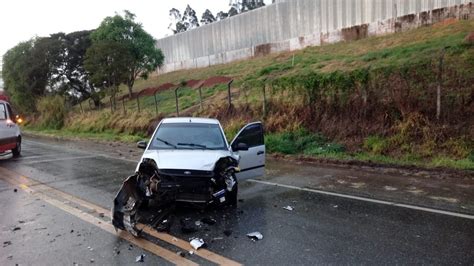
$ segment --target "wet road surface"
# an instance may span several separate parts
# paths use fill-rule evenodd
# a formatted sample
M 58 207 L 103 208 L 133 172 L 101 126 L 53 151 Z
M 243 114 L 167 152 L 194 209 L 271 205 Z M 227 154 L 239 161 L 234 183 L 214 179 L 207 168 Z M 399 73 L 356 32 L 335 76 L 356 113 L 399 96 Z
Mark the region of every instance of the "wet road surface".
M 237 209 L 201 210 L 183 208 L 170 218 L 170 233 L 160 233 L 145 226 L 143 237 L 136 239 L 124 232 L 115 233 L 110 223 L 109 211 L 114 197 L 123 179 L 134 171 L 139 150 L 131 152 L 126 156 L 120 156 L 93 144 L 86 149 L 63 143 L 28 138 L 23 144 L 23 157 L 14 160 L 5 155 L 0 161 L 0 236 L 1 242 L 0 265 L 28 264 L 43 265 L 92 264 L 134 264 L 137 256 L 145 253 L 145 264 L 291 264 L 406 264 L 410 263 L 439 264 L 474 264 L 474 218 L 472 210 L 472 179 L 456 180 L 461 186 L 451 184 L 450 195 L 440 183 L 437 193 L 427 193 L 430 182 L 417 181 L 417 189 L 425 192 L 427 197 L 413 198 L 422 193 L 407 192 L 400 196 L 401 187 L 393 184 L 383 186 L 379 179 L 378 191 L 370 183 L 372 172 L 342 178 L 339 169 L 311 168 L 296 175 L 278 163 L 270 161 L 268 165 L 269 175 L 259 180 L 247 181 L 239 183 L 239 204 Z M 181 231 L 180 220 L 186 218 L 196 222 L 208 216 L 218 221 L 213 225 L 200 224 L 196 233 L 186 234 Z M 207 249 L 188 254 L 192 249 L 188 242 L 191 237 L 203 238 L 208 245 Z M 254 231 L 262 232 L 264 239 L 254 242 L 245 235 Z M 407 204 L 407 207 L 393 206 L 393 202 Z M 293 212 L 283 209 L 287 205 L 294 206 Z M 428 210 L 413 209 L 409 206 L 420 206 Z M 323 191 L 334 191 L 335 195 L 325 195 Z M 387 204 L 371 201 L 366 199 L 383 200 Z M 183 258 L 179 253 L 187 254 Z

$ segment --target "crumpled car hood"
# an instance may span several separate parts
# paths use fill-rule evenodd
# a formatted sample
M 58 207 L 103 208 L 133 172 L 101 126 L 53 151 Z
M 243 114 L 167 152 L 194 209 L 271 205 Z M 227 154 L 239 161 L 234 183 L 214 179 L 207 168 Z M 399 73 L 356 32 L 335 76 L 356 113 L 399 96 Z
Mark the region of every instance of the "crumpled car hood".
M 180 169 L 210 171 L 214 169 L 215 164 L 219 159 L 223 157 L 230 156 L 234 157 L 230 151 L 226 150 L 148 150 L 143 154 L 141 162 L 145 158 L 149 158 L 155 160 L 159 169 Z

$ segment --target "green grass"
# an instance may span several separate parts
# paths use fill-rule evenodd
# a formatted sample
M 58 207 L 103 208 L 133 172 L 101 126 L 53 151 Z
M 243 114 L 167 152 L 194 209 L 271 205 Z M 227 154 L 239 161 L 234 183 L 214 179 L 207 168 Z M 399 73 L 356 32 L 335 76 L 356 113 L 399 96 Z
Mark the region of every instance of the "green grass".
M 286 52 L 197 69 L 177 71 L 135 81 L 134 92 L 149 87 L 155 87 L 168 82 L 179 84 L 182 80 L 201 79 L 222 75 L 234 78 L 233 88 L 239 88 L 237 97 L 233 99 L 235 103 L 261 103 L 261 86 L 256 84 L 266 78 L 275 79 L 292 76 L 313 71 L 320 73 L 329 73 L 349 71 L 371 68 L 372 69 L 403 66 L 408 63 L 437 59 L 441 51 L 447 47 L 446 60 L 466 59 L 473 55 L 473 46 L 464 43 L 464 38 L 474 27 L 474 20 L 456 22 L 452 24 L 418 28 L 410 31 L 365 39 L 351 42 L 344 42 L 316 47 L 309 47 L 300 51 Z M 434 158 L 422 158 L 408 149 L 395 157 L 386 155 L 390 145 L 388 139 L 376 135 L 367 137 L 362 145 L 363 151 L 352 153 L 347 152 L 342 145 L 328 139 L 322 135 L 304 130 L 298 130 L 291 132 L 270 133 L 266 136 L 267 148 L 270 153 L 278 153 L 344 160 L 354 160 L 403 165 L 414 165 L 428 167 L 446 167 L 460 169 L 474 169 L 474 159 L 467 158 L 458 160 L 441 155 Z M 74 121 L 80 121 L 67 126 L 65 130 L 55 130 L 27 129 L 48 134 L 69 137 L 94 138 L 108 140 L 136 141 L 144 137 L 137 133 L 137 129 L 144 128 L 155 113 L 155 101 L 153 96 L 140 97 L 143 120 L 133 125 L 135 134 L 127 134 L 127 126 L 137 119 L 131 119 L 122 123 L 113 120 L 115 116 L 107 114 L 108 109 L 98 114 L 87 113 Z M 191 114 L 206 115 L 210 104 L 222 103 L 226 96 L 226 85 L 220 85 L 213 88 L 203 88 L 204 108 L 203 112 L 197 112 L 199 103 L 198 91 L 188 88 L 179 89 L 179 110 L 192 110 Z M 158 112 L 164 116 L 172 116 L 176 111 L 174 89 L 157 94 Z M 125 101 L 128 114 L 137 109 L 136 100 Z M 240 128 L 238 118 L 227 122 L 233 133 Z M 122 85 L 120 94 L 124 94 L 128 91 Z M 289 91 L 287 102 L 294 101 Z M 122 111 L 122 102 L 118 107 Z M 86 116 L 97 116 L 94 119 Z M 79 111 L 77 105 L 74 110 Z M 143 114 L 144 109 L 148 114 Z

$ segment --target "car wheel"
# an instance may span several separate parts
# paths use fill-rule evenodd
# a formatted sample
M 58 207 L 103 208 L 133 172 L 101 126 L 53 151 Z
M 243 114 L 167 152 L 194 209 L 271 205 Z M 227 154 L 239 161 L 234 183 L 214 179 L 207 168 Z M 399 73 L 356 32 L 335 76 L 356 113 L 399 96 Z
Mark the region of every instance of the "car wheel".
M 12 150 L 13 157 L 16 158 L 20 156 L 21 154 L 21 140 L 22 139 L 18 138 L 16 143 L 16 147 Z

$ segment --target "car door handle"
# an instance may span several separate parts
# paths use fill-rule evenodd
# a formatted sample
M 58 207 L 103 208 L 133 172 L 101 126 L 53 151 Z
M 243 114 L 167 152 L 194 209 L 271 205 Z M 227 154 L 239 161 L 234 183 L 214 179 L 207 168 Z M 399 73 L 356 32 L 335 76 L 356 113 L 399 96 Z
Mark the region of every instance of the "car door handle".
M 259 151 L 258 150 L 257 155 L 261 155 L 264 154 L 264 151 Z

